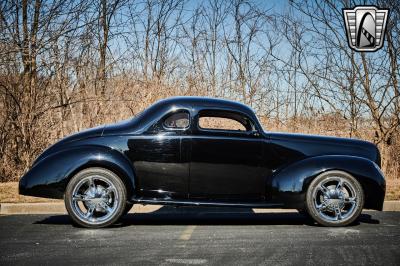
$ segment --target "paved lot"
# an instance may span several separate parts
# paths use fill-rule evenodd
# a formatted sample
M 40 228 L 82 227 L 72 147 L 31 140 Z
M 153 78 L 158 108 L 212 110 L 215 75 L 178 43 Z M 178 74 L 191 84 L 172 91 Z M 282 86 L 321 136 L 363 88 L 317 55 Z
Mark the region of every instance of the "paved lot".
M 222 265 L 293 265 L 372 265 L 400 265 L 400 212 L 364 212 L 357 224 L 343 228 L 327 228 L 314 225 L 298 213 L 255 213 L 250 210 L 234 209 L 206 209 L 184 208 L 176 209 L 164 207 L 154 213 L 144 214 L 130 214 L 124 218 L 120 224 L 112 228 L 93 230 L 74 227 L 67 215 L 28 215 L 0 216 L 0 265 L 13 264 L 49 264 L 53 265 L 77 263 L 82 264 L 152 264 L 177 265 L 184 264 L 199 265 L 203 264 Z

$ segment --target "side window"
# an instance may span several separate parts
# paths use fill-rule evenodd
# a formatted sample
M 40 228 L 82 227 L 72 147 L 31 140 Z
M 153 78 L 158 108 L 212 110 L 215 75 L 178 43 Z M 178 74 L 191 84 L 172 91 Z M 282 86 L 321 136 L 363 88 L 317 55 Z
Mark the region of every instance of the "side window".
M 190 122 L 189 118 L 190 120 L 189 114 L 186 112 L 178 112 L 180 113 L 175 113 L 169 116 L 165 119 L 163 123 L 164 127 L 172 129 L 184 129 L 189 127 Z
M 216 130 L 233 131 L 240 132 L 251 131 L 253 128 L 253 123 L 245 116 L 238 113 L 226 111 L 212 110 L 204 110 L 199 113 L 198 127 L 202 129 L 212 130 Z
M 220 117 L 209 117 L 205 116 L 199 118 L 199 124 L 200 128 L 206 129 L 223 130 L 242 131 L 246 131 L 246 127 L 237 121 L 232 119 Z

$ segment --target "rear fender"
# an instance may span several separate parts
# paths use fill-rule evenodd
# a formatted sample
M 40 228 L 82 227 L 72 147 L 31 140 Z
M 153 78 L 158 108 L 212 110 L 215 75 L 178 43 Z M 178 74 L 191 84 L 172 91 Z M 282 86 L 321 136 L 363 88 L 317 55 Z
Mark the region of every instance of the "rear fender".
M 87 145 L 85 146 L 71 147 L 49 155 L 38 162 L 21 178 L 19 185 L 20 194 L 34 196 L 50 198 L 62 199 L 67 185 L 70 179 L 78 172 L 83 169 L 90 167 L 101 167 L 109 169 L 118 175 L 126 185 L 128 196 L 133 194 L 135 186 L 135 178 L 134 171 L 129 161 L 118 151 L 103 146 Z
M 286 207 L 299 209 L 304 208 L 304 204 L 306 199 L 306 193 L 309 186 L 313 179 L 324 172 L 332 170 L 338 170 L 346 172 L 354 176 L 363 188 L 365 201 L 364 208 L 382 210 L 386 186 L 384 177 L 378 166 L 373 162 L 365 158 L 350 156 L 328 155 L 325 156 L 311 157 L 292 164 L 278 171 L 273 175 L 268 184 L 270 197 L 272 201 L 283 201 Z

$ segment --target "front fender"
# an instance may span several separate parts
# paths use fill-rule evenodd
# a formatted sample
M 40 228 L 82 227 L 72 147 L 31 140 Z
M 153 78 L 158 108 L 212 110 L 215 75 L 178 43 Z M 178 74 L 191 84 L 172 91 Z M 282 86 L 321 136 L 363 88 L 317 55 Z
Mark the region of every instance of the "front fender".
M 128 160 L 118 151 L 103 146 L 89 145 L 74 147 L 67 148 L 49 155 L 37 162 L 21 179 L 19 183 L 19 193 L 23 195 L 51 198 L 62 199 L 67 185 L 69 181 L 76 173 L 85 168 L 92 167 L 104 167 L 114 172 L 122 179 L 126 186 L 128 195 L 131 195 L 134 190 L 135 183 L 134 172 L 132 167 Z
M 322 173 L 331 170 L 339 170 L 347 172 L 356 178 L 363 188 L 365 199 L 364 208 L 382 210 L 385 194 L 386 185 L 384 177 L 378 166 L 373 162 L 364 158 L 352 156 L 329 155 L 323 156 L 311 157 L 292 164 L 276 172 L 269 181 L 269 191 L 272 201 L 284 201 L 285 206 L 292 208 L 304 208 L 307 189 L 313 179 Z

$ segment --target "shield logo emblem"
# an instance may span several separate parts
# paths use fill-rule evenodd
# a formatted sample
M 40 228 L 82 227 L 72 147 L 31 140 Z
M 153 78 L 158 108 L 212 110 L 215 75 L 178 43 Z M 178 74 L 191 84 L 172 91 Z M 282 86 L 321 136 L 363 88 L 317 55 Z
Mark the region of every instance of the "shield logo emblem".
M 389 12 L 389 9 L 380 9 L 374 6 L 358 6 L 352 9 L 343 9 L 343 13 L 349 46 L 356 51 L 363 52 L 372 52 L 376 51 L 382 47 L 384 42 L 384 35 L 386 31 L 386 24 Z

